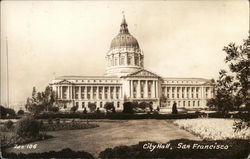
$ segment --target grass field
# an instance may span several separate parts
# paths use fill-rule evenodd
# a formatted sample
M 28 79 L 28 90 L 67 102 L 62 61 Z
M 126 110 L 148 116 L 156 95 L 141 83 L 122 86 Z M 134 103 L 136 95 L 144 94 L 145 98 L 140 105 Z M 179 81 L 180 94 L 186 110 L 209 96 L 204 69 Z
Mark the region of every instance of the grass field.
M 35 152 L 58 151 L 65 148 L 70 148 L 73 150 L 83 150 L 90 153 L 96 157 L 97 157 L 99 153 L 107 148 L 112 148 L 116 146 L 123 145 L 129 145 L 138 144 L 139 141 L 153 141 L 160 142 L 164 143 L 170 140 L 184 138 L 188 139 L 201 140 L 195 136 L 184 130 L 180 129 L 167 120 L 159 120 L 150 119 L 146 120 L 130 120 L 126 121 L 124 120 L 120 121 L 116 120 L 117 121 L 112 120 L 108 121 L 107 120 L 103 121 L 102 120 L 93 122 L 101 126 L 100 127 L 91 129 L 75 130 L 66 130 L 51 132 L 47 132 L 48 135 L 54 136 L 54 138 L 42 141 L 35 142 L 32 144 L 37 144 L 37 149 L 24 149 L 20 150 L 12 148 L 7 149 L 7 152 L 19 152 L 26 153 Z

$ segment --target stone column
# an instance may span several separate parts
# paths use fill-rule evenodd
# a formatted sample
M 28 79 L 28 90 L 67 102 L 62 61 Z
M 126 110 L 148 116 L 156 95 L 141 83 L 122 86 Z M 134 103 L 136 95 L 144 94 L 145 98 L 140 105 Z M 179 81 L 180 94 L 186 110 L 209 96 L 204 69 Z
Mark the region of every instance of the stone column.
M 148 98 L 148 80 L 146 80 L 145 83 L 145 98 Z
M 201 90 L 201 98 L 204 98 L 204 87 L 202 85 Z
M 189 92 L 189 96 L 191 100 L 192 98 L 192 94 L 191 96 L 192 92 L 191 94 L 192 90 L 192 87 L 190 87 Z
M 113 99 L 116 99 L 116 86 L 114 86 L 113 89 Z
M 105 88 L 106 87 L 102 86 L 103 87 L 102 91 L 103 91 L 102 95 L 102 99 L 105 99 Z
M 108 99 L 111 99 L 110 94 L 111 96 L 111 92 L 110 89 L 111 89 L 109 85 L 108 90 Z
M 87 86 L 85 86 L 84 92 L 84 96 L 86 100 L 87 98 Z
M 90 93 L 90 99 L 93 99 L 93 86 L 91 86 Z
M 60 86 L 60 98 L 63 99 L 63 86 Z
M 122 87 L 120 86 L 119 99 L 122 99 Z
M 96 95 L 96 96 L 99 101 L 99 86 L 97 86 Z
M 157 94 L 155 94 L 157 98 L 159 97 L 158 92 L 159 94 L 158 81 L 156 79 L 155 84 L 156 89 L 155 87 L 156 93 Z
M 140 95 L 141 90 L 140 85 L 140 80 L 138 80 L 137 83 L 137 87 L 136 96 L 137 98 L 141 98 L 141 93 Z
M 133 80 L 130 80 L 131 86 L 130 85 L 130 90 L 131 98 L 134 98 L 133 93 Z
M 153 79 L 151 87 L 151 97 L 154 98 L 155 98 L 155 81 Z

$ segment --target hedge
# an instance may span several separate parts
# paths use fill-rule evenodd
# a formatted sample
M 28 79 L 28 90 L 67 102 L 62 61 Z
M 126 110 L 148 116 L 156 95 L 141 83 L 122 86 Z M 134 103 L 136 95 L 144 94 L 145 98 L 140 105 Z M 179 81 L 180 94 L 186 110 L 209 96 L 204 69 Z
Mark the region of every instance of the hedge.
M 40 114 L 35 117 L 38 119 L 47 119 L 66 118 L 70 118 L 89 119 L 110 119 L 114 120 L 139 119 L 183 119 L 194 118 L 198 118 L 198 114 L 134 114 L 116 113 L 107 113 L 109 114 L 97 113 L 86 114 L 80 113 L 69 113 L 65 114 L 61 113 L 53 113 L 49 114 L 47 113 L 43 113 L 45 114 Z

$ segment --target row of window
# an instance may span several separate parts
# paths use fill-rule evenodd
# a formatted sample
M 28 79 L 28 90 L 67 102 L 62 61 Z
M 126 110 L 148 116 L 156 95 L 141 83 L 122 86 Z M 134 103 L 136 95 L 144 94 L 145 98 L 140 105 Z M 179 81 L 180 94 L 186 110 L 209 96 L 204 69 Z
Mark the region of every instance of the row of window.
M 104 82 L 116 82 L 116 83 L 120 81 L 118 80 L 77 80 L 74 82 L 95 82 L 93 83 L 97 82 L 101 82 L 99 83 Z
M 189 107 L 194 106 L 198 106 L 199 108 L 200 104 L 200 101 L 177 101 L 176 104 L 177 102 L 177 107 L 180 106 L 186 107 L 187 105 Z M 169 100 L 167 104 L 169 105 L 167 106 L 171 106 L 171 102 Z
M 80 107 L 84 109 L 85 108 L 89 108 L 89 105 L 92 103 L 90 102 L 75 102 L 75 105 L 78 107 L 82 106 Z M 99 102 L 99 106 L 97 102 L 94 102 L 94 103 L 96 106 L 96 108 L 103 108 L 105 104 L 105 102 Z M 120 108 L 120 102 L 113 102 L 113 103 L 116 108 Z

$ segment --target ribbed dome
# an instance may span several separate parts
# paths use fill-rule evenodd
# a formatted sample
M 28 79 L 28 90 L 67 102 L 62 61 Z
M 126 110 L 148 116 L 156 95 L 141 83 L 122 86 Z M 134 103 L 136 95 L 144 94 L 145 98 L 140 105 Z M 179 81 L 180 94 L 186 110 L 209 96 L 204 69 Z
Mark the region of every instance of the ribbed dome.
M 128 47 L 139 48 L 139 45 L 137 41 L 132 35 L 128 34 L 125 34 L 121 33 L 119 34 L 112 40 L 110 48 Z
M 123 19 L 123 20 L 120 26 L 120 33 L 112 40 L 110 48 L 112 49 L 115 48 L 126 47 L 139 48 L 139 45 L 137 40 L 130 34 L 128 30 L 127 25 L 125 18 L 124 16 Z

